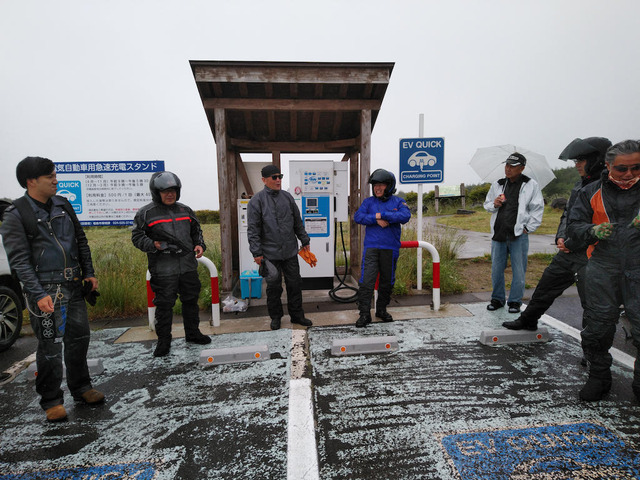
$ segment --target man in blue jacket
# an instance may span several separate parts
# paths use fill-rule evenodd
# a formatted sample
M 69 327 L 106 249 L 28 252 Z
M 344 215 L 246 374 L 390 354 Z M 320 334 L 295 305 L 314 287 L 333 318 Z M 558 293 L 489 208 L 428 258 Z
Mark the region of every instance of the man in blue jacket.
M 370 312 L 371 302 L 377 277 L 379 273 L 378 298 L 376 304 L 376 316 L 386 323 L 394 320 L 387 310 L 391 293 L 395 280 L 395 268 L 399 255 L 401 232 L 401 225 L 409 221 L 411 214 L 408 207 L 402 198 L 394 196 L 396 181 L 392 173 L 383 169 L 377 169 L 370 175 L 369 182 L 372 186 L 373 196 L 365 199 L 354 215 L 355 222 L 366 226 L 358 298 L 359 316 L 355 327 L 362 328 L 372 321 Z

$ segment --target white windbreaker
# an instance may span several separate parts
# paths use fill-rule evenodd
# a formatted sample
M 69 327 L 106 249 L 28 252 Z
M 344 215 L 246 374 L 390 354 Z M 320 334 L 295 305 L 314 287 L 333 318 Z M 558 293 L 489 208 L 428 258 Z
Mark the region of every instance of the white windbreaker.
M 521 236 L 526 226 L 528 233 L 532 233 L 541 225 L 544 209 L 544 200 L 538 183 L 525 175 L 523 175 L 523 182 L 521 186 L 519 194 L 517 219 L 514 228 L 514 236 Z M 494 182 L 493 182 L 484 202 L 484 208 L 492 214 L 490 221 L 491 231 L 492 237 L 494 234 L 494 227 L 499 208 L 494 207 L 494 200 L 499 194 L 503 193 L 506 177 Z

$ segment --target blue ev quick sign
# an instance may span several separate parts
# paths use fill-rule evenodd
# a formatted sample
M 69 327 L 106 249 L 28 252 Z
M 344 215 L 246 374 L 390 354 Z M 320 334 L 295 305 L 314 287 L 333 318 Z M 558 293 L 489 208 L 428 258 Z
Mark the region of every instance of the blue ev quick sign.
M 81 182 L 74 180 L 72 181 L 58 181 L 57 189 L 57 195 L 60 195 L 66 197 L 73 207 L 76 214 L 78 215 L 82 214 L 83 207 L 82 198 Z
M 400 153 L 399 157 L 400 161 L 399 168 L 400 176 L 399 181 L 404 184 L 409 183 L 442 183 L 444 180 L 444 138 L 440 137 L 436 138 L 416 138 L 400 139 Z
M 602 426 L 591 423 L 573 424 L 482 432 L 463 433 L 444 436 L 440 441 L 462 480 L 513 480 L 562 479 L 640 479 L 640 452 L 633 450 L 614 434 Z

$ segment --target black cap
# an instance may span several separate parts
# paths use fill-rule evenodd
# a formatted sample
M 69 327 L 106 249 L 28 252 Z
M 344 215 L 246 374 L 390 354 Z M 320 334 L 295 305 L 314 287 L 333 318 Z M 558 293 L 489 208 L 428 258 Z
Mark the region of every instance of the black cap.
M 267 178 L 272 176 L 273 175 L 280 174 L 280 168 L 275 165 L 271 164 L 262 168 L 261 173 L 263 178 Z
M 504 163 L 506 163 L 513 166 L 521 166 L 519 165 L 525 166 L 526 164 L 526 158 L 521 154 L 516 152 L 516 153 L 511 154 Z

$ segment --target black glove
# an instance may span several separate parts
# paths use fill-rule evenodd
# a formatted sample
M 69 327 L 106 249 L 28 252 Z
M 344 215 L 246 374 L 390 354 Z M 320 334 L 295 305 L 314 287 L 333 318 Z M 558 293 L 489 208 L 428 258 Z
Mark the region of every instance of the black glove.
M 101 294 L 96 290 L 92 290 L 92 283 L 84 280 L 82 291 L 83 296 L 89 305 L 94 306 L 96 305 L 97 299 Z

